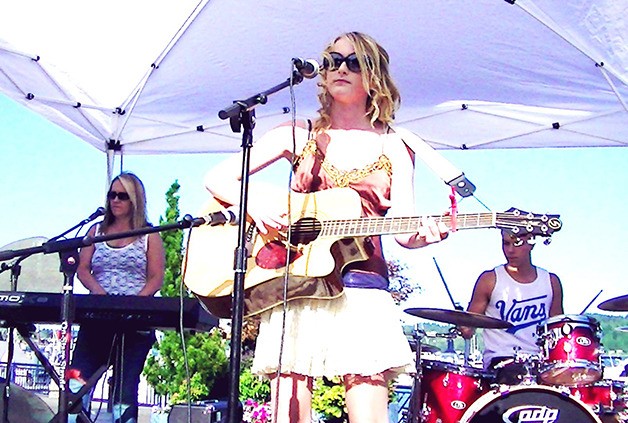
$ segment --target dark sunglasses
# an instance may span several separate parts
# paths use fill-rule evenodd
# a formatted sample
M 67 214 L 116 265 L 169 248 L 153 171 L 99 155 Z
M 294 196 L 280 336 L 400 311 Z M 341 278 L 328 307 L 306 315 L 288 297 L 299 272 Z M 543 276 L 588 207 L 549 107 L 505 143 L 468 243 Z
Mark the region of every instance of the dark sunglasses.
M 113 200 L 117 198 L 122 201 L 128 201 L 130 198 L 129 194 L 125 192 L 109 191 L 107 195 L 108 200 Z
M 355 52 L 345 57 L 341 54 L 336 52 L 329 53 L 333 61 L 333 67 L 327 58 L 323 58 L 323 68 L 331 71 L 339 69 L 342 64 L 346 63 L 347 67 L 351 72 L 358 73 L 361 71 L 360 64 Z

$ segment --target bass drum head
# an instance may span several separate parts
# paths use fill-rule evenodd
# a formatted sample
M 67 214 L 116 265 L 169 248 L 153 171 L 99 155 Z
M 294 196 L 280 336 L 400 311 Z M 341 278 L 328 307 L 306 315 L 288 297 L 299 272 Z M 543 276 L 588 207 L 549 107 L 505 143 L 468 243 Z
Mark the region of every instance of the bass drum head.
M 460 423 L 517 423 L 522 422 L 565 423 L 601 423 L 594 413 L 583 403 L 571 396 L 566 392 L 557 388 L 533 385 L 529 386 L 507 387 L 498 391 L 493 390 L 484 395 L 471 405 L 461 418 Z

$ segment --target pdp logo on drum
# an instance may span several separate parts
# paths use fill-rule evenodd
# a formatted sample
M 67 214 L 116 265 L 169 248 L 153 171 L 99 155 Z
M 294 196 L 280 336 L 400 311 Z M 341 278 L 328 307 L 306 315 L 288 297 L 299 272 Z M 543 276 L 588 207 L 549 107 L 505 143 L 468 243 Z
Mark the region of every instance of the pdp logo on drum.
M 576 343 L 581 346 L 586 347 L 590 346 L 592 343 L 590 339 L 586 337 L 582 336 L 576 338 Z
M 458 410 L 462 410 L 466 408 L 467 406 L 465 402 L 464 401 L 456 400 L 455 400 L 450 403 L 450 404 L 453 409 Z
M 559 410 L 550 408 L 543 406 L 524 405 L 507 409 L 503 416 L 504 423 L 552 423 L 556 422 L 559 416 Z

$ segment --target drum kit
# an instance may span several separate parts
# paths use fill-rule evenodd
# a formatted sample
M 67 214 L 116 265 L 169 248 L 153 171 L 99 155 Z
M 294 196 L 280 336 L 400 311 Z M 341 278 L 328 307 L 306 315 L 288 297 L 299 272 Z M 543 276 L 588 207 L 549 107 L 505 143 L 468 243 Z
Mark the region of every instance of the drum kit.
M 600 325 L 594 318 L 583 315 L 557 315 L 538 323 L 536 330 L 539 348 L 539 355 L 514 354 L 513 358 L 497 365 L 495 371 L 487 371 L 469 364 L 469 340 L 465 340 L 464 364 L 433 360 L 422 356 L 422 352 L 436 352 L 436 348 L 422 343 L 421 338 L 430 336 L 452 338 L 461 335 L 456 327 L 445 334 L 430 335 L 419 330 L 414 343 L 416 354 L 416 371 L 406 421 L 410 423 L 562 423 L 585 423 L 628 422 L 628 386 L 623 381 L 602 379 L 603 372 L 600 355 L 602 351 Z M 411 308 L 404 311 L 414 316 L 453 325 L 487 329 L 507 329 L 513 325 L 509 322 L 466 311 L 429 308 Z M 597 307 L 607 311 L 628 311 L 628 295 L 603 302 Z M 507 384 L 498 376 L 501 365 L 523 370 L 516 380 Z

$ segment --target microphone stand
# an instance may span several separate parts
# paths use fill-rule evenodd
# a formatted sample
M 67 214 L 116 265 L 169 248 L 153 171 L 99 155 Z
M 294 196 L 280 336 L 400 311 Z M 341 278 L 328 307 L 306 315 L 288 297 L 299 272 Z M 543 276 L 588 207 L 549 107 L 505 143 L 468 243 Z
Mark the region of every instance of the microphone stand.
M 205 218 L 196 218 L 186 215 L 181 221 L 160 226 L 141 228 L 115 234 L 96 236 L 92 237 L 88 236 L 60 240 L 48 241 L 40 246 L 21 249 L 0 251 L 0 261 L 8 260 L 16 257 L 20 257 L 19 261 L 31 255 L 41 253 L 45 254 L 58 253 L 61 259 L 60 269 L 64 275 L 63 292 L 61 312 L 61 328 L 64 345 L 64 359 L 60 365 L 61 374 L 58 378 L 59 390 L 59 411 L 50 422 L 68 423 L 68 410 L 72 404 L 68 402 L 69 397 L 66 387 L 66 381 L 65 372 L 70 363 L 71 329 L 74 311 L 73 290 L 74 275 L 79 264 L 79 248 L 101 242 L 112 240 L 138 236 L 151 233 L 193 227 L 206 223 Z M 9 407 L 5 401 L 5 410 Z M 76 401 L 80 400 L 79 396 Z
M 68 229 L 62 233 L 54 237 L 49 239 L 48 242 L 54 241 L 63 237 L 72 231 L 78 228 L 81 228 L 88 223 L 96 219 L 104 214 L 105 209 L 101 207 L 95 211 L 96 212 L 81 221 L 72 227 Z
M 253 142 L 253 135 L 252 131 L 255 125 L 255 107 L 260 104 L 266 104 L 268 96 L 290 86 L 302 82 L 303 77 L 298 71 L 293 71 L 292 76 L 285 81 L 265 91 L 252 96 L 247 99 L 235 101 L 229 106 L 219 112 L 219 118 L 224 120 L 229 118 L 232 131 L 238 133 L 242 131 L 242 158 L 238 238 L 234 263 L 234 282 L 232 304 L 232 320 L 230 349 L 229 388 L 227 418 L 227 423 L 237 423 L 241 421 L 239 402 L 239 384 L 241 365 L 242 332 L 244 303 L 244 279 L 247 268 L 246 260 L 249 255 L 246 246 L 246 225 L 250 161 L 250 152 Z
M 8 407 L 10 395 L 10 383 L 11 379 L 14 353 L 14 327 L 7 323 L 8 334 L 7 343 L 7 354 L 5 378 L 2 385 L 2 399 L 3 403 L 2 418 L 2 423 L 8 423 Z M 10 268 L 11 274 L 10 278 L 11 284 L 10 292 L 16 292 L 18 280 L 21 273 L 21 262 L 25 259 L 29 257 L 29 255 L 18 258 L 15 262 L 8 266 L 3 263 L 3 267 L 0 271 L 9 270 Z

